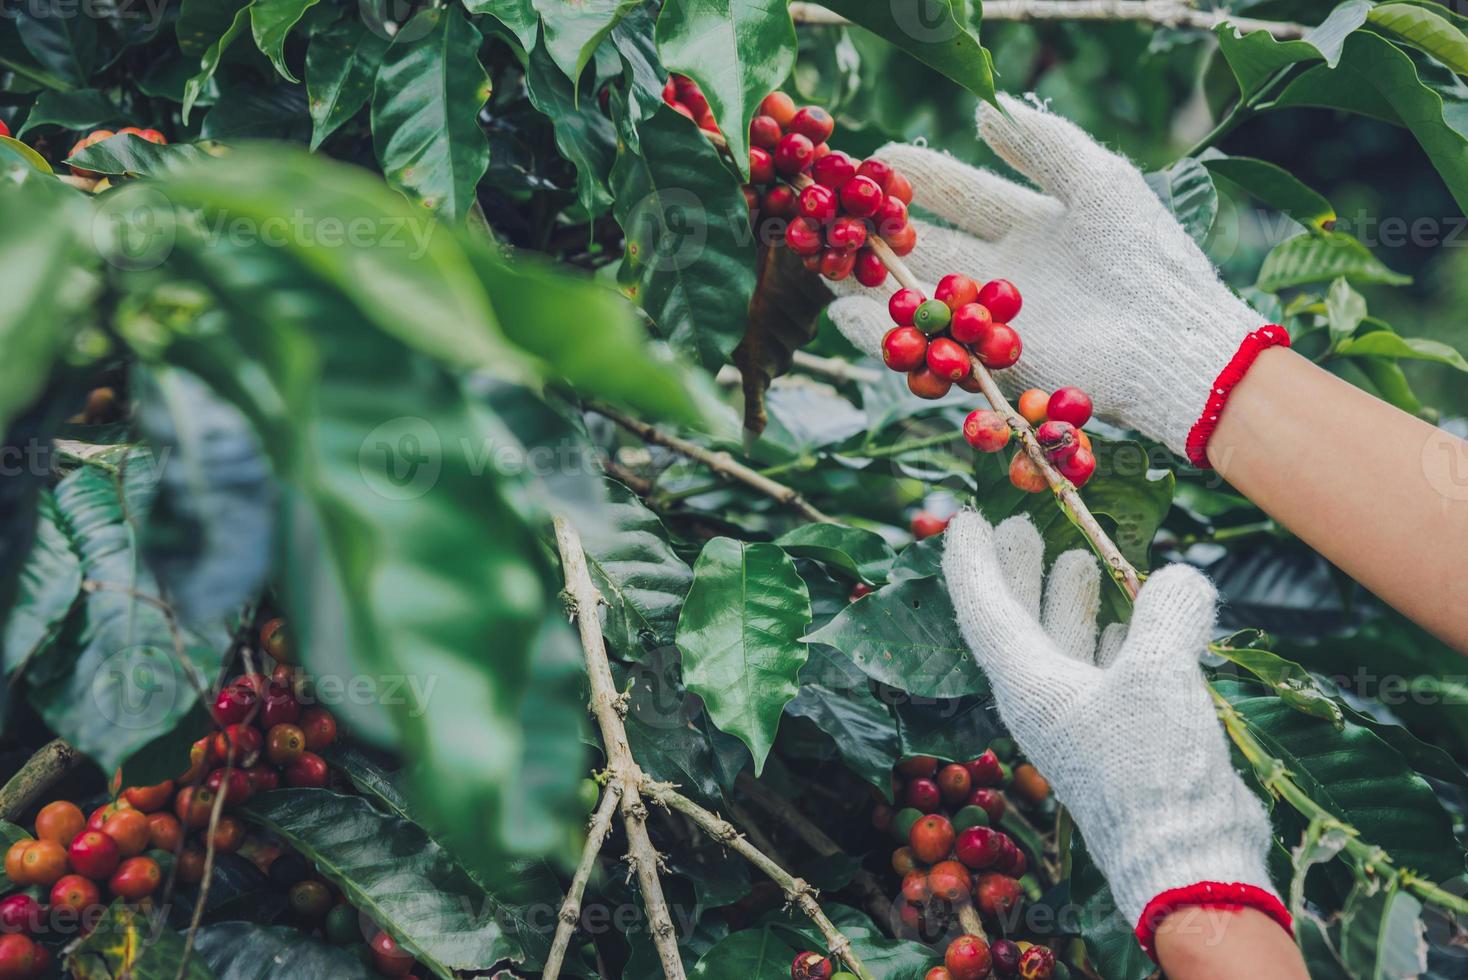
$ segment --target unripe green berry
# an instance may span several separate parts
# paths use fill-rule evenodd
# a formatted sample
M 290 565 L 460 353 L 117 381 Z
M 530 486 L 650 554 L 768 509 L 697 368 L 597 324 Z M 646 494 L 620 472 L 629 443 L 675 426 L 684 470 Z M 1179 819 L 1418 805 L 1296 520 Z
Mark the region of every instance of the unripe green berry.
M 948 327 L 951 317 L 951 310 L 942 300 L 932 299 L 924 302 L 918 307 L 914 314 L 913 325 L 925 334 L 932 335 L 939 333 Z
M 970 805 L 961 808 L 953 817 L 954 829 L 960 832 L 965 829 L 975 826 L 989 826 L 988 814 L 981 807 Z
M 891 833 L 897 839 L 905 844 L 908 840 L 912 826 L 924 815 L 920 810 L 910 807 L 906 807 L 897 811 L 892 818 Z

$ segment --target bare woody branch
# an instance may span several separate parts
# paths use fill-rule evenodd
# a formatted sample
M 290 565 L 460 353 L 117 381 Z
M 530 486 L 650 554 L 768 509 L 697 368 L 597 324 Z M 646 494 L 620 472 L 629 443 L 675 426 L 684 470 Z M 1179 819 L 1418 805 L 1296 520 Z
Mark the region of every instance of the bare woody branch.
M 1264 30 L 1279 40 L 1299 39 L 1309 30 L 1308 25 L 1235 16 L 1226 11 L 1199 9 L 1177 0 L 988 0 L 983 7 L 983 20 L 988 22 L 1096 21 L 1145 23 L 1159 27 L 1211 29 L 1228 22 L 1244 34 Z M 789 5 L 792 17 L 796 22 L 815 25 L 843 25 L 851 23 L 845 18 L 815 3 L 793 2 Z
M 80 761 L 80 754 L 63 739 L 55 739 L 36 751 L 27 761 L 0 789 L 0 820 L 14 821 Z
M 543 971 L 544 980 L 554 980 L 558 976 L 581 912 L 581 899 L 595 865 L 598 854 L 610 831 L 612 821 L 623 793 L 621 782 L 611 778 L 605 789 L 599 805 L 590 820 L 587 838 L 577 867 L 558 915 L 558 925 Z

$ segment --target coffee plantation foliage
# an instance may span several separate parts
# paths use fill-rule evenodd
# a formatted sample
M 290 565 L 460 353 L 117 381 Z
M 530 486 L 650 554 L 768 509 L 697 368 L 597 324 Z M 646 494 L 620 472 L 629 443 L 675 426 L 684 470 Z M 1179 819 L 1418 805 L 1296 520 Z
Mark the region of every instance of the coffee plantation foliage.
M 975 138 L 973 110 L 998 89 L 1035 93 L 1149 170 L 1148 181 L 1241 293 L 1318 362 L 1394 404 L 1463 434 L 1462 251 L 1452 248 L 1468 193 L 1468 17 L 1427 0 L 1237 3 L 1237 14 L 1308 26 L 1303 38 L 1111 20 L 986 20 L 978 0 L 828 3 L 853 23 L 809 23 L 787 0 L 456 0 L 431 4 L 289 0 L 65 3 L 27 0 L 0 26 L 0 247 L 0 419 L 5 431 L 0 537 L 7 773 L 57 737 L 84 760 L 27 807 L 0 793 L 7 842 L 28 835 L 41 802 L 104 803 L 116 785 L 147 786 L 185 770 L 220 682 L 260 662 L 253 626 L 264 607 L 281 610 L 317 692 L 341 724 L 329 788 L 282 787 L 238 810 L 250 833 L 281 842 L 435 976 L 536 974 L 546 958 L 606 753 L 586 712 L 587 666 L 566 609 L 552 517 L 580 529 L 634 758 L 820 890 L 819 902 L 877 977 L 916 978 L 941 961 L 944 946 L 870 909 L 901 898 L 883 818 L 898 762 L 918 754 L 963 763 L 1007 738 L 952 620 L 934 539 L 913 541 L 911 519 L 974 502 L 992 519 L 1030 512 L 1053 554 L 1085 542 L 1049 494 L 1023 495 L 958 434 L 977 394 L 922 402 L 829 327 L 821 281 L 751 235 L 739 172 L 754 107 L 777 87 L 836 116 L 834 146 L 862 158 L 890 139 L 924 139 L 971 161 L 1000 166 Z M 1187 559 L 1212 574 L 1227 602 L 1207 668 L 1242 771 L 1269 806 L 1278 836 L 1271 863 L 1316 977 L 1462 976 L 1468 957 L 1446 905 L 1463 904 L 1468 695 L 1461 657 L 1387 610 L 1225 485 L 1129 433 L 1091 423 L 1099 469 L 1082 496 L 1139 569 Z M 370 969 L 286 907 L 267 876 L 222 859 L 207 895 L 185 884 L 141 908 L 117 900 L 89 938 L 54 950 L 75 976 L 173 976 L 190 943 L 188 977 L 367 977 Z M 784 977 L 797 951 L 826 951 L 825 939 L 763 874 L 681 817 L 648 804 L 663 886 L 687 970 L 698 977 Z M 1023 939 L 1045 942 L 1071 974 L 1137 980 L 1152 973 L 1063 812 L 1045 799 L 1004 823 L 1030 857 Z M 619 821 L 592 874 L 564 973 L 639 978 L 661 976 Z M 824 524 L 645 434 L 638 421 L 763 473 L 833 518 Z M 671 72 L 697 81 L 732 152 L 727 156 L 661 97 Z M 158 129 L 166 145 L 122 134 L 71 150 L 95 129 Z M 1017 280 L 1037 270 L 962 270 Z

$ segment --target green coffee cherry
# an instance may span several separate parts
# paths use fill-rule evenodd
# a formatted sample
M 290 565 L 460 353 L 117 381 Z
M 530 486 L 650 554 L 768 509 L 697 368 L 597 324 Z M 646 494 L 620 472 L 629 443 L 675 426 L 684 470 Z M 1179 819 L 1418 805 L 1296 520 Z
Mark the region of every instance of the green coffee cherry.
M 931 335 L 937 334 L 947 328 L 951 318 L 951 311 L 945 302 L 940 300 L 933 299 L 923 302 L 915 311 L 913 319 L 913 325 L 924 334 Z

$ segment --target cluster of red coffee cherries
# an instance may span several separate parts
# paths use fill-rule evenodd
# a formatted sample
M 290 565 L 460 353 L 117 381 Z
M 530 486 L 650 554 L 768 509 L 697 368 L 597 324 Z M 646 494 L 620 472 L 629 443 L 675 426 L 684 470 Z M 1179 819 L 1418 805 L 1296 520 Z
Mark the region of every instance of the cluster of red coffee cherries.
M 955 383 L 968 392 L 980 391 L 972 372 L 972 357 L 994 371 L 1016 364 L 1023 348 L 1019 335 L 1009 324 L 1022 307 L 1022 296 L 1009 280 L 997 279 L 981 285 L 966 276 L 954 273 L 942 277 L 931 300 L 914 288 L 901 288 L 890 297 L 887 308 L 895 325 L 882 339 L 882 357 L 890 369 L 907 373 L 909 390 L 920 397 L 930 399 L 943 398 Z
M 68 159 L 94 144 L 98 143 L 117 135 L 131 135 L 162 146 L 168 142 L 162 133 L 155 129 L 140 129 L 136 127 L 125 127 L 115 132 L 105 129 L 94 130 L 76 142 L 67 155 Z M 74 166 L 70 166 L 73 175 L 86 178 L 96 178 L 102 175 Z
M 1096 465 L 1089 436 L 1081 428 L 1092 415 L 1092 399 L 1082 390 L 1071 385 L 1048 394 L 1040 389 L 1029 389 L 1020 396 L 1017 410 L 1035 427 L 1036 440 L 1056 470 L 1077 487 L 1083 486 L 1093 475 Z M 967 415 L 962 429 L 965 440 L 975 449 L 982 452 L 999 452 L 1011 442 L 1012 430 L 1003 416 L 989 409 L 978 409 Z M 1020 446 L 1010 460 L 1009 477 L 1013 485 L 1028 492 L 1040 492 L 1049 488 L 1045 475 Z
M 949 935 L 955 918 L 961 926 L 974 909 L 1003 927 L 1007 915 L 1024 901 L 1025 891 L 1019 880 L 1028 872 L 1029 858 L 1011 836 L 998 828 L 1010 803 L 1006 795 L 1028 805 L 1040 805 L 1049 795 L 1049 785 L 1033 766 L 1021 762 L 1011 768 L 992 747 L 969 761 L 944 764 L 932 756 L 914 756 L 897 765 L 893 791 L 898 808 L 879 803 L 872 813 L 873 824 L 901 842 L 892 855 L 891 866 L 901 878 L 902 901 L 899 911 L 905 930 L 926 942 Z M 1046 980 L 1056 974 L 1055 958 L 1047 947 L 1008 940 L 990 942 L 970 930 L 950 940 L 945 947 L 944 965 L 928 972 L 927 980 L 973 980 L 993 976 Z

